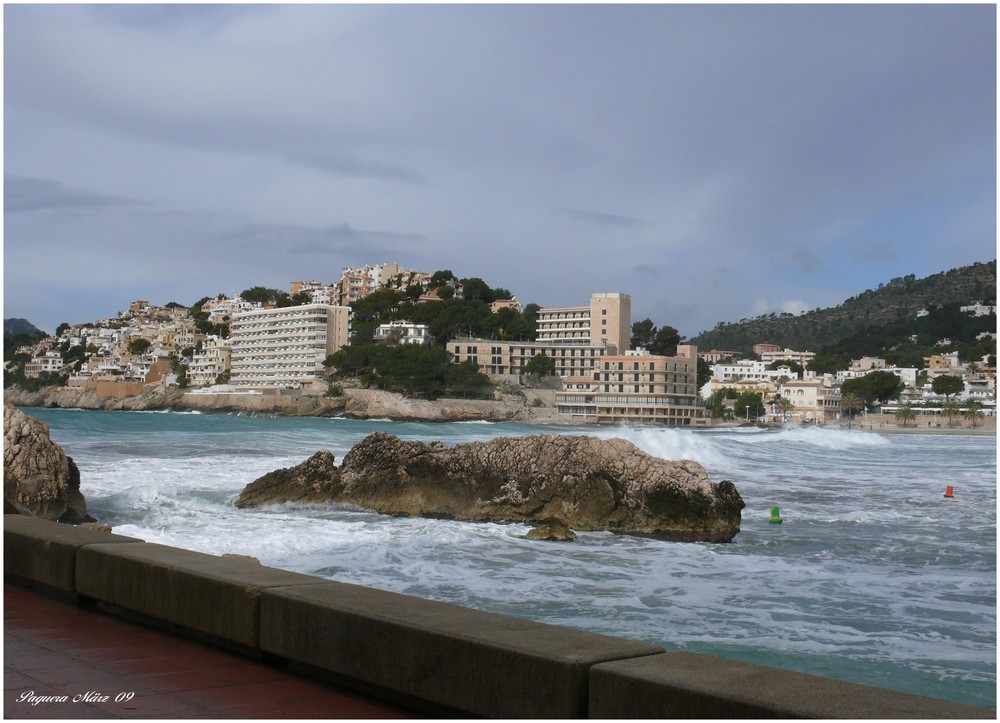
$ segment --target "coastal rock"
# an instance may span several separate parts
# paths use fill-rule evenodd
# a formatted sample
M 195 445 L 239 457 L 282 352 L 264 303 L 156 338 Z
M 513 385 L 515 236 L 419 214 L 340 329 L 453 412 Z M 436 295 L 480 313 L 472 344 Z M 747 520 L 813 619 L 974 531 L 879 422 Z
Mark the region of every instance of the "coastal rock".
M 333 499 L 339 488 L 339 471 L 335 463 L 334 455 L 327 450 L 320 450 L 304 462 L 294 467 L 278 469 L 263 476 L 244 488 L 236 503 L 236 507 L 253 507 L 275 502 L 326 502 Z
M 12 405 L 4 404 L 4 493 L 5 511 L 12 508 L 21 513 L 33 515 L 45 519 L 75 524 L 95 521 L 87 513 L 85 500 L 80 491 L 80 477 L 78 467 L 64 452 L 60 446 L 51 441 L 48 425 L 24 414 Z
M 654 535 L 665 539 L 726 542 L 738 533 L 743 502 L 732 482 L 711 483 L 700 464 L 689 460 L 669 461 L 650 456 L 625 440 L 551 434 L 522 437 L 505 437 L 449 447 L 440 442 L 425 443 L 402 440 L 384 432 L 373 433 L 353 447 L 337 469 L 330 454 L 319 452 L 300 466 L 271 473 L 248 485 L 235 503 L 240 507 L 287 501 L 342 501 L 387 514 L 481 521 L 548 521 L 578 530 L 597 530 Z
M 575 540 L 575 534 L 571 529 L 564 525 L 556 523 L 543 523 L 532 528 L 525 536 L 525 539 L 564 542 L 571 542 Z

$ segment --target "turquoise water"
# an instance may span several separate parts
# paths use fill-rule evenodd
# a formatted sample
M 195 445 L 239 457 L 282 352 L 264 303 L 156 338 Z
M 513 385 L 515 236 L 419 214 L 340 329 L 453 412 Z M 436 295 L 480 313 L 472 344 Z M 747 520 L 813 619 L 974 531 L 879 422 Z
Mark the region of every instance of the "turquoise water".
M 155 542 L 218 554 L 229 552 L 252 555 L 268 565 L 657 644 L 672 650 L 691 650 L 988 707 L 996 706 L 996 439 L 983 437 L 896 435 L 814 429 L 697 431 L 629 428 L 545 429 L 510 423 L 419 424 L 337 419 L 261 418 L 248 416 L 26 409 L 52 426 L 52 435 L 79 464 L 90 513 L 119 532 Z M 525 525 L 394 518 L 334 505 L 281 505 L 255 510 L 237 510 L 232 503 L 245 485 L 270 470 L 297 464 L 322 447 L 341 457 L 362 437 L 382 429 L 408 439 L 454 443 L 547 431 L 624 437 L 653 455 L 699 460 L 714 481 L 732 479 L 746 502 L 741 532 L 732 544 L 673 543 L 604 533 L 580 533 L 574 545 L 525 541 Z M 783 525 L 769 524 L 770 507 L 779 506 Z M 942 497 L 947 484 L 955 487 L 955 498 Z

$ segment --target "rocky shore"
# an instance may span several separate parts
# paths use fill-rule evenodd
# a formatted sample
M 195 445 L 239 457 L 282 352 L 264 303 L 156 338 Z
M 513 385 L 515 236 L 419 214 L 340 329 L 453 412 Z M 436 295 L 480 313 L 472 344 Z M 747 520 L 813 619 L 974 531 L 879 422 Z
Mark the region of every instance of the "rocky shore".
M 477 521 L 531 522 L 554 526 L 553 537 L 563 528 L 651 535 L 677 541 L 729 542 L 738 533 L 744 501 L 731 481 L 712 483 L 701 465 L 691 460 L 668 461 L 648 454 L 626 440 L 555 434 L 498 438 L 448 447 L 445 443 L 405 441 L 385 432 L 374 432 L 353 447 L 338 468 L 330 451 L 321 450 L 296 467 L 276 470 L 245 486 L 235 505 L 244 508 L 284 502 L 345 502 L 386 514 Z
M 282 393 L 206 393 L 150 384 L 140 395 L 120 398 L 102 398 L 92 389 L 55 387 L 33 392 L 13 388 L 5 390 L 5 401 L 18 406 L 137 411 L 200 411 L 208 413 L 240 413 L 283 416 L 340 416 L 362 419 L 389 419 L 395 421 L 424 421 L 443 422 L 487 420 L 553 424 L 561 423 L 553 407 L 554 391 L 525 389 L 521 394 L 502 394 L 491 400 L 465 399 L 441 399 L 433 401 L 407 398 L 398 394 L 379 390 L 347 388 L 337 397 Z
M 499 394 L 491 400 L 440 399 L 433 401 L 407 398 L 395 393 L 370 389 L 347 388 L 337 397 L 285 393 L 210 393 L 152 384 L 139 395 L 117 398 L 101 398 L 93 389 L 54 387 L 34 392 L 13 388 L 5 389 L 5 402 L 24 407 L 46 407 L 138 411 L 199 411 L 207 413 L 241 413 L 266 416 L 340 416 L 359 419 L 386 419 L 394 421 L 446 422 L 467 421 L 511 421 L 532 424 L 557 425 L 579 425 L 579 420 L 569 420 L 556 414 L 553 390 L 524 388 L 513 394 Z M 955 419 L 952 426 L 938 418 L 917 420 L 906 425 L 896 424 L 894 415 L 872 415 L 864 422 L 860 419 L 849 426 L 846 422 L 834 422 L 818 425 L 822 429 L 884 433 L 996 436 L 996 417 L 984 417 L 973 428 L 967 420 Z M 740 427 L 745 423 L 713 421 L 711 427 Z
M 48 425 L 29 416 L 7 403 L 4 407 L 4 501 L 5 513 L 12 512 L 73 524 L 95 522 L 88 514 L 85 500 L 80 490 L 80 474 L 76 465 L 60 446 L 51 440 Z

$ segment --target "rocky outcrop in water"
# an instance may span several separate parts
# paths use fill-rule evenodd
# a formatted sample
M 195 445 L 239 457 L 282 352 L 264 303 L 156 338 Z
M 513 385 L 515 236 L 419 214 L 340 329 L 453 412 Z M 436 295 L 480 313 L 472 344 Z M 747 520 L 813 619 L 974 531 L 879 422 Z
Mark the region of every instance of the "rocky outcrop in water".
M 671 540 L 727 542 L 738 533 L 744 503 L 732 482 L 711 483 L 700 464 L 689 460 L 667 461 L 647 454 L 623 439 L 604 440 L 585 436 L 545 435 L 496 439 L 448 447 L 440 442 L 425 443 L 403 440 L 383 432 L 372 433 L 349 451 L 339 468 L 330 452 L 322 450 L 300 465 L 267 474 L 246 486 L 236 503 L 239 508 L 279 502 L 346 502 L 386 514 L 480 521 L 554 522 L 577 530 L 596 530 L 653 535 Z
M 4 406 L 4 494 L 5 512 L 9 509 L 47 519 L 75 524 L 95 521 L 87 513 L 85 500 L 80 491 L 80 477 L 78 467 L 50 437 L 48 425 L 24 414 L 9 403 Z

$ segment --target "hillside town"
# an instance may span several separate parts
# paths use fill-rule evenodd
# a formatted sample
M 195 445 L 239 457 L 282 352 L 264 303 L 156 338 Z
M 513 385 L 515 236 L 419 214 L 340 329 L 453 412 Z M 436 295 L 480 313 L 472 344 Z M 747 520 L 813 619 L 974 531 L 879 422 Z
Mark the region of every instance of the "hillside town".
M 533 309 L 534 338 L 506 339 L 454 334 L 445 343 L 452 363 L 472 366 L 498 384 L 522 385 L 539 359 L 546 360 L 555 416 L 569 422 L 651 424 L 684 427 L 708 426 L 719 422 L 828 424 L 872 410 L 894 413 L 904 425 L 952 424 L 961 415 L 975 423 L 996 413 L 995 358 L 961 359 L 955 351 L 925 356 L 923 367 L 898 368 L 877 357 L 861 357 L 836 372 L 816 373 L 808 368 L 816 352 L 790 349 L 760 339 L 752 355 L 679 343 L 666 355 L 634 344 L 631 297 L 625 292 L 594 292 L 579 305 Z M 293 281 L 283 298 L 244 298 L 250 294 L 206 298 L 190 309 L 175 303 L 160 307 L 139 299 L 113 317 L 73 326 L 64 323 L 53 336 L 19 348 L 4 367 L 9 374 L 19 362 L 24 378 L 92 390 L 103 400 L 136 396 L 151 385 L 179 386 L 194 394 L 331 394 L 329 357 L 352 344 L 355 304 L 378 291 L 395 288 L 417 305 L 464 298 L 463 283 L 452 276 L 409 270 L 395 263 L 343 269 L 339 282 Z M 435 341 L 427 324 L 395 319 L 375 325 L 370 341 L 382 345 L 432 345 Z M 509 291 L 490 301 L 490 312 L 524 310 Z M 858 394 L 860 380 L 889 380 L 889 393 Z M 996 307 L 973 299 L 961 312 L 978 317 L 996 313 Z

